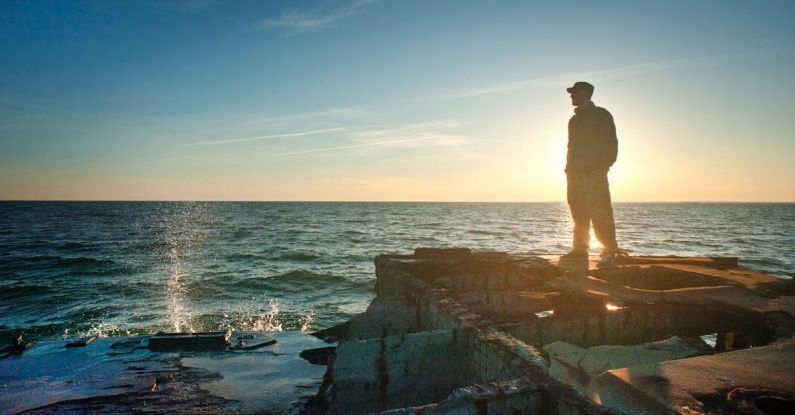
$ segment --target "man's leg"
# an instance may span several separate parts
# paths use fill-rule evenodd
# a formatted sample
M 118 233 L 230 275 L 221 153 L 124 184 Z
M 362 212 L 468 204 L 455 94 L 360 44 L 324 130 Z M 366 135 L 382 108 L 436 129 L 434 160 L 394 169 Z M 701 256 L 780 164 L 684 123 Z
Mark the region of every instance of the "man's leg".
M 619 252 L 618 246 L 615 233 L 615 227 L 607 173 L 592 176 L 589 187 L 590 189 L 588 202 L 590 217 L 593 224 L 595 236 L 604 247 L 604 253 L 614 254 Z
M 590 223 L 591 219 L 589 214 L 588 197 L 588 186 L 587 181 L 583 175 L 575 174 L 567 174 L 567 199 L 574 225 L 572 251 L 582 251 L 587 252 L 589 244 L 590 234 Z

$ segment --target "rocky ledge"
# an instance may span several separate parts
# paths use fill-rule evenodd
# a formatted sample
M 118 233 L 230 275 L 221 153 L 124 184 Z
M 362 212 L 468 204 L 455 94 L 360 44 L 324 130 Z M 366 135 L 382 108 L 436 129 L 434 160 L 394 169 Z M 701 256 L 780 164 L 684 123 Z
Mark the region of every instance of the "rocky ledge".
M 329 359 L 323 387 L 305 410 L 312 414 L 560 414 L 711 413 L 774 414 L 795 413 L 795 375 L 791 363 L 795 358 L 795 286 L 791 279 L 782 279 L 737 266 L 737 258 L 623 257 L 615 268 L 597 269 L 590 260 L 558 262 L 557 258 L 489 252 L 473 252 L 466 248 L 449 249 L 417 249 L 413 255 L 381 255 L 376 257 L 377 295 L 366 312 L 341 325 L 315 333 L 319 337 L 340 343 Z

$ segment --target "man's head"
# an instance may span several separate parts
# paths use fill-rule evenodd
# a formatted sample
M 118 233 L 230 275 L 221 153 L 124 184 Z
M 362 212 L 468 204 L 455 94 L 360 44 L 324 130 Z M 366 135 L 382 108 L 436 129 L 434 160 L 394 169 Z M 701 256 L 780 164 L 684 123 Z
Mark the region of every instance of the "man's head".
M 578 107 L 586 105 L 590 102 L 593 94 L 594 89 L 593 85 L 587 82 L 582 81 L 578 81 L 571 87 L 566 90 L 570 94 L 572 105 Z

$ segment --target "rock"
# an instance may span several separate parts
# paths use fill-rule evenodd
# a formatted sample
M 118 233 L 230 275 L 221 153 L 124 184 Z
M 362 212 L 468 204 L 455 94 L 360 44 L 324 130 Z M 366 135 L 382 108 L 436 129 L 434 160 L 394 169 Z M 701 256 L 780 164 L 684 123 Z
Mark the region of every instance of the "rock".
M 561 341 L 556 341 L 543 347 L 550 360 L 549 372 L 552 377 L 562 382 L 577 388 L 588 395 L 595 396 L 599 388 L 596 379 L 602 373 L 608 370 L 698 356 L 709 353 L 709 346 L 675 336 L 661 341 L 629 346 L 596 346 L 585 349 L 575 345 Z
M 334 342 L 341 338 L 347 338 L 349 330 L 350 324 L 350 320 L 342 323 L 328 328 L 320 330 L 310 333 L 311 335 L 323 340 L 327 341 Z
M 97 337 L 96 335 L 88 337 L 79 339 L 76 341 L 68 343 L 64 346 L 67 348 L 82 347 L 86 346 L 91 343 L 98 338 Z
M 241 345 L 233 347 L 230 347 L 229 350 L 255 350 L 264 347 L 276 344 L 278 340 L 270 340 L 268 341 L 262 342 L 257 344 L 245 346 L 246 345 Z
M 349 322 L 346 335 L 346 339 L 365 339 L 380 338 L 401 333 L 410 333 L 418 330 L 417 325 L 415 308 L 400 299 L 394 298 L 376 298 L 368 307 L 366 312 L 353 317 Z
M 600 385 L 599 397 L 605 406 L 622 409 L 626 413 L 683 413 L 762 414 L 793 413 L 791 409 L 795 404 L 795 384 L 792 372 L 792 357 L 795 352 L 795 342 L 790 341 L 762 347 L 756 347 L 738 351 L 666 362 L 661 362 L 607 371 L 597 378 Z M 788 404 L 791 410 L 774 411 L 768 405 L 778 405 L 781 410 Z M 756 403 L 757 408 L 749 408 L 743 404 L 750 402 Z M 758 398 L 773 398 L 768 401 Z
M 614 395 L 600 389 L 600 379 L 607 374 L 652 365 L 672 365 L 713 356 L 714 350 L 696 338 L 707 333 L 736 333 L 735 347 L 758 347 L 791 337 L 795 329 L 795 298 L 789 285 L 780 284 L 774 277 L 736 266 L 736 259 L 652 257 L 632 257 L 622 267 L 596 271 L 587 259 L 576 267 L 554 266 L 558 258 L 478 252 L 467 249 L 417 249 L 413 255 L 395 254 L 379 255 L 375 259 L 377 297 L 366 312 L 351 319 L 348 325 L 321 334 L 339 333 L 340 342 L 317 399 L 317 412 L 330 415 L 369 413 L 391 410 L 395 414 L 444 414 L 521 413 L 584 414 L 669 413 L 642 389 L 659 386 L 662 394 L 672 391 L 659 381 L 666 373 L 643 373 L 645 384 L 636 375 L 619 379 L 631 385 L 617 388 Z M 710 410 L 711 401 L 700 404 L 690 398 L 686 413 Z M 732 376 L 725 375 L 716 387 L 734 388 Z M 790 401 L 774 397 L 765 402 L 772 407 Z M 521 387 L 513 381 L 531 381 L 536 387 Z M 610 399 L 622 399 L 620 406 Z
M 301 352 L 299 356 L 313 364 L 320 365 L 326 365 L 328 364 L 336 349 L 336 347 L 322 347 L 320 348 L 308 349 Z
M 416 248 L 413 255 L 417 258 L 433 258 L 456 259 L 466 258 L 472 255 L 471 249 L 467 247 L 461 248 Z
M 21 334 L 15 339 L 13 340 L 11 345 L 6 346 L 0 349 L 0 359 L 3 359 L 12 355 L 20 355 L 35 344 L 35 342 L 31 342 L 25 343 Z
M 590 377 L 595 377 L 607 370 L 685 358 L 704 355 L 704 350 L 677 336 L 659 341 L 631 346 L 595 346 L 587 349 L 579 365 Z
M 227 348 L 229 340 L 231 336 L 231 331 L 220 331 L 218 332 L 186 333 L 158 333 L 150 338 L 148 345 L 150 350 L 155 351 L 196 350 L 222 350 Z
M 580 362 L 586 354 L 586 350 L 575 345 L 561 341 L 556 341 L 543 347 L 543 350 L 547 353 L 550 360 L 549 372 L 555 378 L 565 383 L 572 385 L 582 385 L 588 382 L 588 377 L 580 366 Z

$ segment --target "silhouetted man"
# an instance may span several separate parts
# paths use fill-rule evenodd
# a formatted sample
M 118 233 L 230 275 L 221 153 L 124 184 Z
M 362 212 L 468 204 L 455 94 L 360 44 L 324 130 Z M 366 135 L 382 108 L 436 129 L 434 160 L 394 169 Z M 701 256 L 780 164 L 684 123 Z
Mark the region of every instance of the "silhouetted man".
M 595 106 L 591 100 L 594 86 L 586 82 L 577 82 L 567 90 L 571 97 L 572 105 L 576 107 L 568 125 L 568 148 L 566 169 L 567 179 L 567 198 L 574 224 L 572 251 L 562 257 L 566 259 L 587 258 L 590 236 L 590 224 L 593 223 L 595 235 L 604 247 L 599 265 L 612 265 L 619 250 L 615 234 L 615 228 L 607 175 L 609 168 L 616 162 L 617 152 L 617 141 L 615 125 L 611 114 L 603 108 Z

